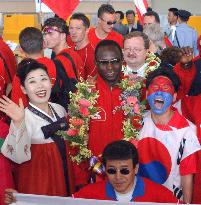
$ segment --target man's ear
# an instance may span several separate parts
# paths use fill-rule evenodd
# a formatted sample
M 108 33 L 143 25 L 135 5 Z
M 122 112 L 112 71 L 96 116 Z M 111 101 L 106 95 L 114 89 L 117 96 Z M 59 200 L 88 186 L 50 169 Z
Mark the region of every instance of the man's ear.
M 137 174 L 138 173 L 139 165 L 138 163 L 135 167 L 135 174 Z
M 27 93 L 25 87 L 21 85 L 20 87 L 24 95 L 25 94 L 26 96 Z
M 173 95 L 173 103 L 175 103 L 177 98 L 177 94 L 176 91 Z
M 86 30 L 86 34 L 88 37 L 89 29 L 90 28 L 87 28 Z

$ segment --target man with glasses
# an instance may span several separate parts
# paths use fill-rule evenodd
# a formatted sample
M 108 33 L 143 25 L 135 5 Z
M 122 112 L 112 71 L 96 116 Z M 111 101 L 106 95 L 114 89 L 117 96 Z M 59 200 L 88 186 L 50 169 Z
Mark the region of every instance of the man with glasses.
M 139 31 L 135 31 L 125 36 L 124 43 L 123 53 L 125 62 L 126 64 L 124 68 L 123 69 L 124 74 L 126 75 L 132 73 L 136 74 L 139 76 L 144 77 L 144 72 L 146 68 L 147 64 L 145 63 L 146 55 L 148 51 L 149 47 L 149 40 L 147 35 Z
M 89 40 L 93 47 L 95 48 L 98 43 L 102 40 L 113 40 L 119 44 L 121 48 L 122 46 L 123 48 L 123 39 L 122 35 L 114 31 L 113 30 L 114 24 L 116 23 L 115 18 L 115 11 L 111 4 L 103 4 L 98 10 L 98 18 L 97 27 L 95 28 L 91 28 L 89 31 L 89 35 L 88 33 Z
M 45 46 L 48 48 L 52 49 L 52 50 L 56 55 L 55 59 L 59 60 L 63 65 L 65 69 L 65 71 L 69 78 L 76 78 L 78 81 L 83 72 L 83 62 L 79 55 L 74 51 L 70 49 L 69 48 L 67 44 L 67 39 L 68 29 L 66 25 L 66 22 L 62 19 L 57 17 L 53 17 L 46 20 L 44 24 L 42 32 L 43 32 L 44 42 Z
M 118 141 L 115 141 L 107 145 L 104 150 L 102 156 L 102 160 L 105 168 L 107 179 L 106 181 L 102 181 L 94 184 L 89 185 L 82 189 L 78 192 L 74 194 L 74 198 L 84 198 L 104 200 L 110 200 L 126 202 L 132 201 L 137 202 L 163 202 L 176 203 L 177 201 L 172 194 L 172 193 L 165 188 L 146 179 L 138 176 L 136 176 L 138 169 L 138 155 L 137 150 L 133 144 L 127 141 L 122 140 Z

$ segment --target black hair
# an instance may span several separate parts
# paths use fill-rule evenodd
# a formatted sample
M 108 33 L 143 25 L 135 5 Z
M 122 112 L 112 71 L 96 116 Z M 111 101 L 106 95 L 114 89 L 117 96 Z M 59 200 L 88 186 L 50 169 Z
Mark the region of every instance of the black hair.
M 33 59 L 27 58 L 23 60 L 18 64 L 18 66 L 16 75 L 19 77 L 21 85 L 24 86 L 24 83 L 27 76 L 31 71 L 34 71 L 38 69 L 42 69 L 43 70 L 48 74 L 46 66 Z
M 118 50 L 120 54 L 121 58 L 122 59 L 123 59 L 123 55 L 121 47 L 120 48 L 119 44 L 112 40 L 103 40 L 101 41 L 97 44 L 97 45 L 95 49 L 95 60 L 97 60 L 97 56 L 100 49 L 104 47 L 113 47 L 113 48 Z
M 99 7 L 98 12 L 98 18 L 101 18 L 102 17 L 104 13 L 115 14 L 115 11 L 112 5 L 108 4 L 103 4 Z
M 126 16 L 130 14 L 133 14 L 135 17 L 135 12 L 132 10 L 127 10 L 126 12 Z
M 156 23 L 160 23 L 160 19 L 158 13 L 154 11 L 149 11 L 143 15 L 145 16 L 143 17 L 148 16 L 154 16 L 155 18 Z
M 114 12 L 120 14 L 120 18 L 121 20 L 124 19 L 124 13 L 121 11 L 118 11 Z
M 75 13 L 71 16 L 70 21 L 74 19 L 79 20 L 81 20 L 82 21 L 84 26 L 87 28 L 91 27 L 90 26 L 90 22 L 88 18 L 85 14 L 81 13 Z
M 66 23 L 62 18 L 54 17 L 53 18 L 49 18 L 44 22 L 43 29 L 48 26 L 51 27 L 57 27 L 60 31 L 61 32 L 66 33 L 67 36 L 69 34 L 68 27 L 66 24 Z
M 111 143 L 106 146 L 103 151 L 102 158 L 103 165 L 106 166 L 107 160 L 125 160 L 132 159 L 133 164 L 134 168 L 138 163 L 139 159 L 137 150 L 135 146 L 131 143 L 128 141 L 123 140 L 119 140 Z
M 154 10 L 150 7 L 148 7 L 147 10 L 147 12 L 152 11 Z
M 38 28 L 32 27 L 26 27 L 20 32 L 19 37 L 19 43 L 22 50 L 28 54 L 34 54 L 39 52 L 43 50 L 43 37 L 42 33 Z
M 173 70 L 169 68 L 164 66 L 160 66 L 160 67 L 149 74 L 146 80 L 146 88 L 148 89 L 149 86 L 153 80 L 155 78 L 159 76 L 163 76 L 168 78 L 172 83 L 174 87 L 175 92 L 179 92 L 178 91 L 180 84 L 180 80 L 176 74 Z
M 169 8 L 168 11 L 172 12 L 174 16 L 177 16 L 178 18 L 178 9 L 176 8 Z

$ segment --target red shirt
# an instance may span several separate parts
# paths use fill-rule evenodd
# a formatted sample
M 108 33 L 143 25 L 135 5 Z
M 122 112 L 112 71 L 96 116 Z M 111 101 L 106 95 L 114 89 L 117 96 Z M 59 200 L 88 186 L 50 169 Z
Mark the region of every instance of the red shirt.
M 159 202 L 163 203 L 167 202 L 171 203 L 175 203 L 178 201 L 169 190 L 164 187 L 153 182 L 145 178 L 140 177 L 136 177 L 137 179 L 135 187 L 133 191 L 132 197 L 131 201 L 138 202 Z M 73 195 L 76 198 L 94 199 L 101 200 L 110 200 L 117 201 L 116 194 L 114 189 L 110 183 L 106 181 L 102 181 L 97 183 L 91 184 L 83 188 L 78 192 Z
M 120 109 L 114 113 L 113 112 L 116 106 L 120 106 L 120 102 L 119 98 L 121 91 L 119 87 L 117 86 L 110 88 L 103 79 L 99 76 L 98 75 L 96 87 L 99 92 L 99 97 L 97 101 L 97 107 L 99 108 L 98 112 L 90 122 L 89 129 L 89 149 L 91 149 L 93 154 L 97 156 L 102 153 L 102 152 L 106 145 L 115 140 L 119 140 L 123 138 L 123 134 L 121 130 L 122 129 L 123 113 Z
M 64 67 L 69 78 L 76 78 L 76 75 L 74 71 L 71 63 L 69 59 L 66 57 L 60 54 L 62 53 L 66 53 L 70 55 L 75 65 L 77 76 L 78 74 L 78 78 L 79 80 L 80 76 L 82 76 L 84 71 L 83 68 L 83 62 L 81 58 L 74 50 L 68 48 L 64 49 L 60 52 L 60 53 L 56 55 L 55 59 L 56 59 L 60 60 Z
M 95 50 L 90 43 L 88 44 L 83 48 L 79 50 L 75 50 L 75 47 L 70 48 L 75 51 L 77 53 L 78 53 L 81 58 L 83 62 L 83 64 L 84 72 L 83 72 L 81 77 L 85 79 L 86 80 L 88 76 L 90 76 L 94 77 L 97 73 L 97 69 L 95 65 L 95 63 L 94 54 Z
M 181 82 L 177 96 L 177 99 L 181 99 L 182 98 L 186 95 L 187 95 L 189 91 L 194 78 L 196 74 L 196 68 L 194 64 L 193 64 L 191 68 L 187 69 L 182 68 L 180 64 L 181 63 L 179 63 L 175 65 L 174 70 L 174 71 L 178 76 Z
M 7 44 L 3 41 L 2 37 L 0 37 L 0 53 L 1 55 L 4 59 L 7 66 L 8 67 L 11 78 L 12 80 L 16 72 L 16 60 L 14 55 L 12 51 Z M 11 82 L 10 79 L 10 78 L 7 72 L 6 73 L 6 84 Z
M 121 48 L 123 48 L 123 39 L 122 35 L 114 31 L 111 31 L 105 39 L 99 39 L 96 34 L 95 32 L 95 28 L 90 28 L 88 35 L 89 40 L 93 47 L 95 48 L 98 43 L 102 40 L 112 40 L 118 43 Z
M 12 101 L 13 101 L 18 104 L 19 102 L 19 98 L 22 98 L 24 106 L 26 107 L 28 104 L 28 100 L 26 96 L 22 91 L 20 87 L 21 85 L 19 78 L 15 75 L 13 79 L 12 86 L 12 90 L 11 97 Z M 53 61 L 45 57 L 42 57 L 37 59 L 38 62 L 45 65 L 47 67 L 48 73 L 52 83 L 52 85 L 54 85 L 56 78 L 56 69 L 55 65 Z

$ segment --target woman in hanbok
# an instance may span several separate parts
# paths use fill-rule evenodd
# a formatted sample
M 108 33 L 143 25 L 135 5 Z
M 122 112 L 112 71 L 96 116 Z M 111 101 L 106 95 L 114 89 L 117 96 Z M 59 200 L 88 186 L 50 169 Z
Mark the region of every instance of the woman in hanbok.
M 0 99 L 0 110 L 7 114 L 11 119 L 11 123 L 9 131 L 1 150 L 3 155 L 18 164 L 15 175 L 16 185 L 17 192 L 36 194 L 62 196 L 69 196 L 73 191 L 73 180 L 70 161 L 68 155 L 68 148 L 65 141 L 61 137 L 56 135 L 56 131 L 60 129 L 67 130 L 67 125 L 65 117 L 66 113 L 65 109 L 61 106 L 57 104 L 49 102 L 52 85 L 46 69 L 43 65 L 32 59 L 24 59 L 19 65 L 17 73 L 21 83 L 21 89 L 27 96 L 29 100 L 29 105 L 25 110 L 21 98 L 18 105 L 5 96 Z

